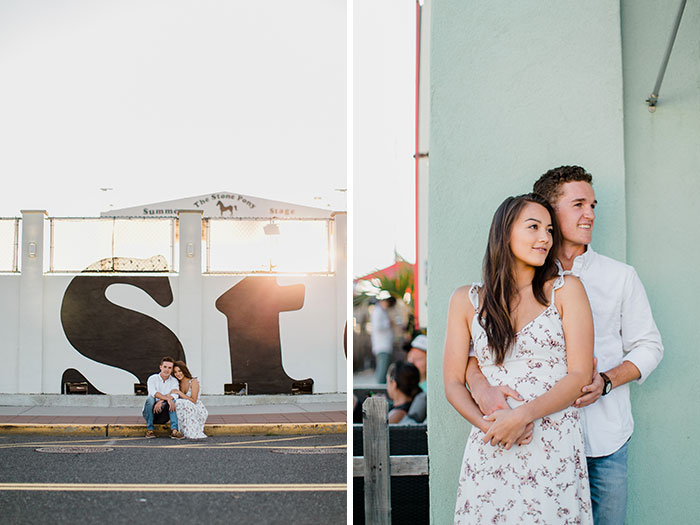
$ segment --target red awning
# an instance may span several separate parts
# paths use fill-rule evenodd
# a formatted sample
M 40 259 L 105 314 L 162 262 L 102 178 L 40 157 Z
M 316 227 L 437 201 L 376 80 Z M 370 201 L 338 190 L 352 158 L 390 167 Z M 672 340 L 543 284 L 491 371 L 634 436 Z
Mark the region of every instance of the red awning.
M 392 265 L 383 269 L 377 270 L 375 272 L 359 277 L 355 278 L 354 281 L 365 280 L 370 280 L 378 277 L 382 275 L 392 280 L 402 269 L 409 269 L 413 267 L 413 264 L 405 261 L 397 261 Z

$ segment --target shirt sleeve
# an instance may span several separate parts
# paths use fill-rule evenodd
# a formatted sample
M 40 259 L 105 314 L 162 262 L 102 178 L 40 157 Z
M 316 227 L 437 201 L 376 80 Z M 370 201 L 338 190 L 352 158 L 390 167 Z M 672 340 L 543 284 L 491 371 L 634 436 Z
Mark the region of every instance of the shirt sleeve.
M 147 386 L 148 396 L 153 397 L 155 397 L 155 393 L 157 393 L 157 390 L 154 376 L 150 376 L 147 381 Z
M 635 270 L 631 269 L 626 277 L 621 308 L 621 331 L 624 355 L 624 359 L 634 364 L 639 369 L 641 376 L 637 381 L 640 385 L 657 366 L 663 357 L 664 350 L 659 332 L 654 321 L 646 293 L 644 287 Z
M 427 396 L 425 392 L 419 392 L 414 398 L 411 404 L 407 413 L 407 417 L 409 417 L 417 423 L 422 423 L 426 419 L 427 409 Z

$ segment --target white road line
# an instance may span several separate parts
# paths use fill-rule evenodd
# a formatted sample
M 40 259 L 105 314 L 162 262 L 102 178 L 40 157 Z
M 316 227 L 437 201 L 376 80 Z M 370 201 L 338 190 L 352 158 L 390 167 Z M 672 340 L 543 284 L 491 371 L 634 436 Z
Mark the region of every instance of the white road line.
M 11 443 L 0 445 L 0 448 L 18 448 L 35 446 L 40 445 L 54 445 L 59 446 L 77 443 L 96 443 L 112 441 L 115 438 L 95 439 L 91 439 L 86 439 L 64 440 L 43 441 L 31 442 Z M 136 438 L 132 437 L 133 438 L 119 438 L 120 443 L 121 441 L 143 440 L 144 438 L 140 437 Z
M 78 492 L 338 492 L 347 490 L 347 484 L 343 483 L 311 484 L 168 484 L 94 484 L 72 483 L 0 483 L 0 491 L 49 491 Z
M 146 441 L 145 437 L 111 437 L 113 438 L 96 439 L 92 438 L 67 440 L 41 441 L 1 444 L 0 448 L 23 448 L 44 445 L 66 446 L 70 444 L 79 443 L 99 443 L 103 442 L 110 443 L 121 443 L 127 441 Z M 214 443 L 210 445 L 206 442 L 194 443 L 181 443 L 178 447 L 200 448 L 203 445 L 209 448 L 228 448 L 232 446 L 250 444 L 267 443 L 307 439 L 318 438 L 318 434 L 311 436 L 300 436 L 281 438 L 256 439 L 243 441 L 234 441 L 222 443 Z M 149 440 L 150 445 L 142 445 L 160 449 L 169 445 L 155 445 Z

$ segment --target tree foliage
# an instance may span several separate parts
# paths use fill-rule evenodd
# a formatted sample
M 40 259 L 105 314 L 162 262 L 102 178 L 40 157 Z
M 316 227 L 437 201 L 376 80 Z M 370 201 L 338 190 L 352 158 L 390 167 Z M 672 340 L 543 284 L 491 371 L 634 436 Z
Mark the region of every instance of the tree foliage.
M 395 263 L 399 266 L 389 275 L 383 271 L 378 271 L 372 274 L 369 280 L 370 285 L 368 290 L 364 290 L 355 294 L 353 300 L 353 304 L 357 306 L 367 302 L 376 300 L 382 292 L 387 292 L 398 301 L 402 301 L 410 307 L 413 312 L 414 270 L 414 266 L 405 260 L 401 259 Z

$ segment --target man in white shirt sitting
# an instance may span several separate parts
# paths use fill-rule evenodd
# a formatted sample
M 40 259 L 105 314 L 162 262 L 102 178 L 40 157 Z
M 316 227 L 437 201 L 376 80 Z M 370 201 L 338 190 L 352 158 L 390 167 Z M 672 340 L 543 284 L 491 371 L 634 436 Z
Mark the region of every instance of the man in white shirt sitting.
M 162 357 L 160 365 L 160 373 L 151 375 L 147 381 L 148 396 L 142 414 L 147 423 L 146 438 L 155 438 L 154 423 L 164 424 L 169 418 L 171 430 L 171 439 L 184 439 L 183 433 L 179 432 L 175 402 L 178 397 L 177 394 L 171 394 L 172 389 L 179 389 L 179 381 L 171 375 L 174 367 L 174 359 L 170 357 Z
M 633 267 L 596 253 L 590 246 L 597 202 L 592 186 L 592 176 L 579 166 L 562 166 L 546 172 L 534 185 L 533 191 L 545 197 L 554 209 L 562 239 L 557 255 L 561 273 L 577 276 L 583 284 L 589 299 L 594 318 L 595 338 L 594 354 L 597 367 L 591 384 L 583 388 L 583 395 L 574 403 L 581 409 L 581 421 L 584 432 L 594 521 L 596 525 L 621 525 L 625 522 L 627 495 L 627 443 L 633 432 L 633 424 L 628 383 L 635 381 L 640 385 L 658 365 L 663 355 L 661 337 L 655 324 L 644 288 Z M 479 371 L 475 358 L 469 358 L 467 381 L 474 399 L 485 414 L 507 407 L 504 396 L 519 398 L 518 393 L 506 387 L 490 387 Z

